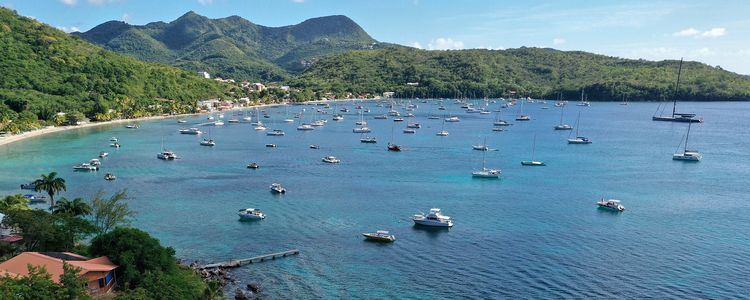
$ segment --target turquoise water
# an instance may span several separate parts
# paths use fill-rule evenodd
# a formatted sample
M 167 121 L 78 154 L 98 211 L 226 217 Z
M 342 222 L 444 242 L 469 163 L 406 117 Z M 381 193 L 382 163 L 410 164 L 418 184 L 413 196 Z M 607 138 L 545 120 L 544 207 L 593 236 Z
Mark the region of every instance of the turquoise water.
M 139 212 L 133 225 L 146 230 L 177 250 L 179 257 L 211 262 L 297 248 L 301 255 L 244 267 L 232 272 L 242 283 L 259 282 L 270 298 L 525 298 L 594 297 L 716 298 L 747 297 L 750 290 L 750 185 L 750 156 L 749 103 L 681 103 L 680 111 L 698 112 L 707 121 L 692 126 L 691 147 L 704 153 L 704 160 L 696 164 L 670 160 L 685 132 L 687 124 L 650 121 L 656 103 L 596 103 L 583 108 L 570 104 L 565 110 L 566 123 L 574 124 L 577 113 L 581 111 L 581 134 L 593 138 L 593 145 L 567 145 L 568 131 L 553 131 L 560 118 L 559 108 L 541 109 L 542 104 L 526 104 L 525 110 L 534 120 L 509 126 L 506 132 L 491 132 L 493 115 L 468 114 L 448 101 L 448 111 L 461 117 L 461 123 L 447 123 L 448 137 L 435 136 L 443 121 L 426 119 L 437 110 L 435 104 L 419 103 L 415 119 L 424 126 L 414 135 L 400 133 L 406 124 L 371 118 L 388 110 L 365 101 L 373 112 L 365 115 L 379 144 L 362 144 L 352 131 L 357 115 L 353 104 L 343 120 L 306 133 L 295 130 L 296 124 L 284 124 L 285 108 L 268 109 L 271 119 L 263 119 L 269 129 L 284 129 L 286 137 L 270 137 L 246 124 L 210 128 L 217 147 L 198 147 L 199 136 L 179 135 L 178 129 L 205 122 L 205 116 L 191 117 L 185 125 L 171 120 L 144 122 L 138 130 L 125 129 L 122 125 L 68 131 L 0 147 L 0 194 L 17 193 L 19 184 L 56 169 L 68 182 L 67 197 L 89 196 L 101 189 L 110 192 L 127 187 L 132 208 Z M 455 219 L 454 229 L 433 231 L 413 227 L 410 215 L 436 206 Z M 486 153 L 487 166 L 503 169 L 502 180 L 472 180 L 470 172 L 482 165 L 482 152 L 470 148 L 485 138 L 493 150 Z M 74 173 L 71 167 L 96 156 L 102 149 L 111 153 L 98 173 Z M 361 232 L 388 229 L 398 237 L 393 245 L 363 242 Z M 619 215 L 595 209 L 595 201 L 602 197 L 621 199 L 628 210 Z M 238 222 L 237 209 L 259 207 L 269 216 L 261 222 Z M 162 140 L 182 158 L 169 163 L 155 159 Z M 536 135 L 536 159 L 546 161 L 547 167 L 521 167 L 520 160 L 530 160 L 533 136 Z M 267 185 L 279 181 L 289 189 L 285 196 L 270 195 Z M 392 136 L 405 150 L 399 153 L 384 150 Z M 332 154 L 343 161 L 337 165 L 323 164 L 320 158 Z M 119 151 L 108 147 L 110 136 L 117 136 L 123 145 Z M 119 179 L 111 183 L 101 179 L 106 172 L 114 172 Z M 259 162 L 259 170 L 245 169 L 248 162 Z M 511 120 L 516 110 L 512 107 L 503 117 Z M 290 113 L 313 106 L 290 106 Z M 277 149 L 264 148 L 265 143 L 277 143 Z M 308 149 L 308 144 L 320 144 L 321 150 Z

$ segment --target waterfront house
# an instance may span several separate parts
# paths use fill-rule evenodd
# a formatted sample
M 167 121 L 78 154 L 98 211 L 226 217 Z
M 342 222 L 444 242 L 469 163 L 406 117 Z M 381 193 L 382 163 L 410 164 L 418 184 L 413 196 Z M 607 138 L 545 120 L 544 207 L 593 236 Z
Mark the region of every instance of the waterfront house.
M 24 252 L 0 264 L 0 276 L 24 276 L 28 275 L 28 265 L 39 267 L 44 267 L 51 276 L 52 281 L 59 284 L 60 277 L 63 273 L 63 264 L 66 263 L 80 269 L 79 274 L 86 282 L 86 290 L 90 295 L 95 297 L 104 295 L 111 292 L 115 284 L 115 270 L 118 266 L 114 264 L 105 256 L 92 259 L 76 254 L 68 252 Z

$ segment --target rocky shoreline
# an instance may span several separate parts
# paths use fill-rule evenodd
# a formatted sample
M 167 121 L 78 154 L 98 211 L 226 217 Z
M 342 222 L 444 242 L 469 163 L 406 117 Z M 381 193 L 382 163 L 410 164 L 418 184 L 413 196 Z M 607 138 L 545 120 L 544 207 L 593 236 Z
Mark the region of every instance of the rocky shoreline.
M 243 285 L 242 283 L 232 277 L 228 269 L 219 267 L 208 269 L 201 268 L 201 264 L 195 262 L 188 264 L 181 262 L 182 265 L 193 270 L 197 274 L 207 283 L 213 282 L 217 282 L 226 293 L 228 286 L 237 286 L 233 293 L 234 293 L 234 299 L 241 300 L 262 299 L 261 292 L 261 285 L 255 282 L 248 283 Z

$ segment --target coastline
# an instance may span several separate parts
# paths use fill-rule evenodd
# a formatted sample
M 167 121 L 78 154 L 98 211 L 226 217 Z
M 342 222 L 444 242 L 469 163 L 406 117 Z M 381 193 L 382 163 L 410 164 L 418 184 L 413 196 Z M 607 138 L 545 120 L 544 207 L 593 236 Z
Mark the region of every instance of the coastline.
M 94 122 L 78 125 L 56 126 L 50 126 L 22 133 L 0 137 L 0 147 L 31 138 L 64 131 L 116 124 L 135 122 L 159 120 L 168 119 L 210 114 L 220 112 L 222 111 L 212 111 L 208 112 L 183 114 L 169 115 L 153 116 L 130 119 L 122 119 L 100 122 Z M 223 111 L 229 111 L 279 106 L 286 105 L 290 105 L 290 103 L 276 103 L 272 104 L 264 104 L 240 107 L 236 107 Z M 323 101 L 319 100 L 302 102 L 305 105 L 341 101 L 348 101 L 353 99 L 337 99 Z

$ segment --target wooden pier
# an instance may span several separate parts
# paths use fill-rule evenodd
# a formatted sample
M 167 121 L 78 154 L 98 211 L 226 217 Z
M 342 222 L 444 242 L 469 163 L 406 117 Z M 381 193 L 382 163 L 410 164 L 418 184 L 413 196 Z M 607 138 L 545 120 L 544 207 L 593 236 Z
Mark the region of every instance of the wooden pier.
M 291 250 L 263 255 L 242 259 L 232 260 L 204 265 L 199 267 L 199 269 L 226 268 L 234 268 L 249 264 L 260 262 L 267 260 L 275 260 L 276 258 L 280 258 L 293 255 L 298 255 L 300 250 L 294 249 Z

